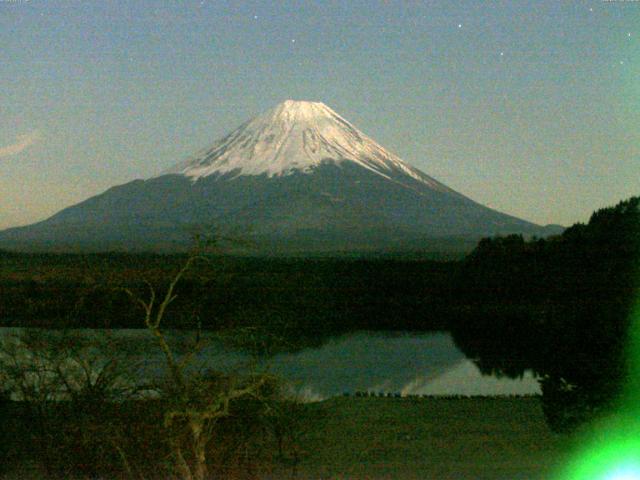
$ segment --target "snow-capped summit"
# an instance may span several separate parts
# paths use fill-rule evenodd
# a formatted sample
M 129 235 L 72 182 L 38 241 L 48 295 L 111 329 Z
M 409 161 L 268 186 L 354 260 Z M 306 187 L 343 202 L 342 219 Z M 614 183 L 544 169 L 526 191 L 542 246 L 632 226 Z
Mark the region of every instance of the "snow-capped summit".
M 163 173 L 178 173 L 195 180 L 215 174 L 236 176 L 265 174 L 269 177 L 287 175 L 297 172 L 310 173 L 321 164 L 352 162 L 388 179 L 397 174 L 407 175 L 433 189 L 451 192 L 447 187 L 407 164 L 363 133 L 324 103 L 318 102 L 287 100 L 247 122 L 214 144 Z

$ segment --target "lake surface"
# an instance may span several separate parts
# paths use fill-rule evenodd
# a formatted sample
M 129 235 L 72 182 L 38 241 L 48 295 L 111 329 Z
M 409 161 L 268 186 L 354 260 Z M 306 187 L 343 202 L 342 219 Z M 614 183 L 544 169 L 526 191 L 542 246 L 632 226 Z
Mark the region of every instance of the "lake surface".
M 308 401 L 318 400 L 346 393 L 367 392 L 384 392 L 425 395 L 487 395 L 532 394 L 540 393 L 539 385 L 531 373 L 517 380 L 482 375 L 474 364 L 457 349 L 450 335 L 445 333 L 414 334 L 410 333 L 357 332 L 328 340 L 318 348 L 309 348 L 293 353 L 280 354 L 260 362 L 260 366 L 285 379 L 292 393 L 301 399 Z M 164 370 L 163 356 L 157 343 L 147 330 L 116 330 L 109 333 L 102 330 L 82 330 L 72 332 L 82 338 L 103 341 L 109 338 L 109 342 L 135 371 L 135 375 L 140 381 L 161 375 Z M 237 350 L 225 348 L 215 336 L 205 332 L 203 336 L 207 344 L 194 360 L 195 368 L 231 371 L 246 369 L 251 362 L 251 357 Z M 185 352 L 195 336 L 195 332 L 168 332 L 167 336 L 176 352 Z M 21 329 L 1 328 L 0 338 L 21 332 Z

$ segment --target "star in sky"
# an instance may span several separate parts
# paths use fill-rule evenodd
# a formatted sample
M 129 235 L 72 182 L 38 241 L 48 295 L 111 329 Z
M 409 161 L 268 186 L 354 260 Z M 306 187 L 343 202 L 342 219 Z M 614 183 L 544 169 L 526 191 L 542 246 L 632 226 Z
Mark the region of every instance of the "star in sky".
M 115 107 L 107 109 L 112 138 L 117 138 L 120 115 L 128 115 L 122 95 L 139 65 L 141 78 L 154 77 L 163 82 L 163 90 L 144 89 L 149 104 L 140 106 L 141 114 L 169 104 L 163 93 L 176 87 L 190 69 L 197 68 L 187 106 L 203 118 L 210 118 L 206 107 L 217 94 L 229 95 L 229 102 L 239 103 L 247 117 L 270 106 L 268 99 L 286 96 L 293 78 L 310 97 L 322 97 L 339 111 L 363 111 L 363 125 L 379 135 L 420 165 L 426 153 L 404 145 L 395 129 L 377 118 L 376 109 L 390 109 L 414 101 L 429 106 L 405 116 L 406 128 L 415 128 L 437 147 L 424 147 L 436 157 L 444 157 L 443 152 L 453 151 L 474 175 L 474 146 L 463 145 L 458 135 L 475 134 L 472 122 L 462 123 L 463 112 L 476 118 L 531 114 L 531 118 L 552 122 L 550 102 L 567 102 L 565 131 L 593 111 L 605 118 L 615 118 L 616 110 L 634 87 L 630 78 L 638 62 L 633 55 L 640 38 L 640 32 L 627 15 L 636 14 L 632 5 L 623 10 L 600 0 L 590 0 L 571 7 L 556 8 L 558 0 L 540 0 L 536 2 L 500 2 L 500 10 L 479 8 L 473 13 L 461 2 L 408 2 L 412 8 L 389 8 L 377 13 L 373 21 L 364 21 L 358 2 L 328 2 L 321 22 L 314 18 L 318 6 L 311 0 L 302 0 L 296 17 L 286 17 L 289 10 L 285 3 L 271 2 L 268 10 L 248 5 L 235 9 L 207 0 L 194 0 L 191 7 L 155 7 L 151 10 L 145 2 L 131 3 L 131 19 L 123 16 L 116 29 L 110 27 L 109 15 L 118 11 L 105 7 L 109 14 L 92 16 L 93 8 L 78 8 L 66 19 L 66 8 L 48 10 L 37 1 L 12 27 L 11 50 L 2 63 L 5 70 L 29 78 L 29 82 L 13 82 L 10 88 L 0 89 L 0 104 L 25 102 L 25 123 L 56 122 L 54 114 L 39 104 L 29 90 L 31 83 L 44 92 L 67 92 L 72 65 L 107 74 L 116 87 L 103 92 L 92 87 L 89 78 L 78 78 L 74 102 L 50 99 L 57 102 L 67 122 L 82 126 L 86 140 L 101 133 L 85 119 L 91 113 L 75 106 L 103 97 Z M 630 150 L 630 138 L 611 127 L 610 135 L 602 135 L 602 145 L 583 142 L 576 136 L 563 136 L 567 159 L 581 168 L 582 157 L 628 151 L 613 145 L 621 142 Z M 366 79 L 371 92 L 392 92 L 376 98 L 375 108 L 365 101 L 370 93 L 351 85 L 327 84 L 368 68 L 365 52 L 370 46 L 380 53 L 376 57 L 390 74 Z M 512 109 L 484 111 L 477 102 L 467 102 L 458 112 L 439 100 L 450 91 L 462 98 L 508 94 Z M 545 144 L 546 172 L 555 167 L 551 157 L 560 140 L 546 140 L 544 128 L 528 134 L 530 148 L 522 158 L 534 157 L 534 144 Z M 165 162 L 210 140 L 207 128 L 202 127 L 190 138 L 166 150 Z M 487 151 L 500 141 L 499 162 L 506 162 L 515 140 L 487 130 L 479 147 Z M 145 173 L 155 171 L 153 144 L 136 138 L 135 152 Z M 558 216 L 552 222 L 571 224 L 580 219 L 582 203 L 576 199 L 571 205 L 558 204 Z M 610 181 L 592 207 L 614 203 L 627 179 L 621 174 L 616 182 Z M 417 127 L 427 115 L 443 115 L 452 129 L 440 137 L 429 129 Z M 334 73 L 319 80 L 306 60 L 317 47 L 318 42 L 339 51 L 314 57 L 323 70 Z M 248 94 L 266 71 L 273 71 L 278 82 L 263 85 L 265 98 L 260 101 Z M 101 31 L 100 46 L 86 56 L 76 39 L 90 37 L 97 27 Z M 64 41 L 65 49 L 32 48 L 27 60 L 20 61 L 21 42 L 37 45 Z M 158 130 L 184 119 L 170 108 L 158 121 Z M 113 141 L 100 141 L 101 155 L 120 155 L 120 162 L 130 168 L 120 153 L 111 151 Z M 70 132 L 56 147 L 57 162 L 65 162 L 63 142 L 75 142 Z M 522 215 L 542 222 L 544 216 L 521 202 Z M 126 173 L 117 173 L 114 165 L 109 178 L 96 175 L 91 182 L 126 179 Z M 425 71 L 435 84 L 449 85 L 450 90 L 421 87 Z M 469 194 L 488 201 L 478 179 L 470 187 Z M 236 112 L 221 107 L 222 124 L 234 124 Z M 233 62 L 233 67 L 214 72 L 206 66 L 215 62 Z M 147 38 L 153 41 L 152 63 L 140 62 L 148 54 L 144 47 Z M 431 173 L 448 178 L 447 162 L 441 161 Z M 493 191 L 508 208 L 512 200 L 497 187 Z M 540 85 L 528 95 L 520 95 L 529 86 L 532 74 Z M 586 195 L 577 182 L 568 186 L 579 199 Z M 46 83 L 48 62 L 61 65 Z M 126 42 L 128 52 L 119 51 L 130 32 L 142 41 Z M 67 190 L 56 197 L 67 202 L 79 200 Z M 620 158 L 620 171 L 632 169 L 632 160 Z M 542 57 L 559 49 L 555 61 L 544 63 Z M 167 28 L 160 37 L 157 28 L 171 24 L 188 28 Z M 576 64 L 585 75 L 575 76 L 569 66 Z M 468 181 L 463 175 L 456 187 L 465 190 Z M 542 12 L 554 12 L 559 18 L 549 20 Z M 589 105 L 579 101 L 593 91 Z M 7 191 L 0 187 L 0 199 L 6 202 Z M 50 203 L 44 202 L 36 208 L 43 213 Z M 218 31 L 213 39 L 210 26 L 215 24 Z M 265 51 L 279 53 L 262 59 Z M 360 22 L 357 28 L 344 28 L 354 22 Z M 538 5 L 536 14 L 531 14 L 532 3 Z M 178 59 L 175 52 L 191 53 Z M 100 0 L 88 0 L 87 4 L 101 4 Z M 104 67 L 93 61 L 99 55 Z M 310 43 L 304 35 L 319 39 Z M 98 162 L 98 154 L 86 162 Z M 503 173 L 493 165 L 495 175 Z M 609 82 L 620 82 L 610 89 Z

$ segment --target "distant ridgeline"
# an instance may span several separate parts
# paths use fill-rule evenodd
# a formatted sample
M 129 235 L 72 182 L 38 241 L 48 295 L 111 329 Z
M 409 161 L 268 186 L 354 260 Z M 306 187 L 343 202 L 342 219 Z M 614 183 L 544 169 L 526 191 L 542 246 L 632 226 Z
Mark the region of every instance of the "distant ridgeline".
M 167 310 L 166 324 L 167 328 L 201 328 L 214 330 L 250 326 L 275 337 L 287 337 L 284 343 L 317 342 L 327 336 L 359 329 L 381 329 L 442 330 L 447 328 L 448 291 L 457 263 L 447 262 L 370 259 L 304 259 L 218 257 L 196 263 L 176 287 L 177 298 Z M 149 295 L 147 280 L 160 295 L 186 260 L 186 255 L 108 253 L 100 254 L 22 254 L 5 252 L 0 257 L 0 318 L 3 326 L 143 328 L 143 313 L 121 288 L 126 287 L 144 299 Z
M 465 299 L 466 311 L 452 324 L 455 341 L 468 357 L 473 358 L 482 370 L 516 377 L 529 368 L 540 376 L 545 412 L 552 426 L 558 429 L 574 427 L 592 414 L 605 409 L 618 392 L 625 375 L 624 351 L 633 303 L 638 291 L 640 255 L 640 197 L 634 197 L 615 206 L 595 212 L 587 225 L 577 224 L 567 229 L 562 235 L 545 240 L 525 241 L 520 235 L 483 240 L 463 264 L 457 287 Z

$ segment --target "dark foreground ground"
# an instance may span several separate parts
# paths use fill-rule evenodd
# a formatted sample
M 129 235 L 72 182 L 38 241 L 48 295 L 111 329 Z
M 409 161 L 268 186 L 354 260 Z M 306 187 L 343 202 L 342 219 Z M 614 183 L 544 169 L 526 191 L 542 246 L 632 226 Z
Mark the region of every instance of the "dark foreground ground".
M 337 398 L 310 407 L 324 410 L 328 415 L 322 429 L 310 433 L 305 442 L 306 454 L 300 465 L 301 478 L 418 479 L 498 479 L 503 480 L 551 478 L 555 470 L 562 462 L 568 439 L 550 432 L 545 423 L 538 398 L 437 399 Z
M 306 425 L 302 425 L 296 440 L 299 462 L 277 462 L 254 478 L 277 479 L 452 479 L 522 480 L 553 479 L 555 470 L 567 459 L 571 442 L 570 438 L 550 432 L 545 423 L 538 398 L 468 398 L 456 399 L 434 398 L 366 398 L 342 397 L 303 406 Z M 41 479 L 37 466 L 12 465 L 3 479 Z M 239 472 L 237 478 L 247 478 Z

